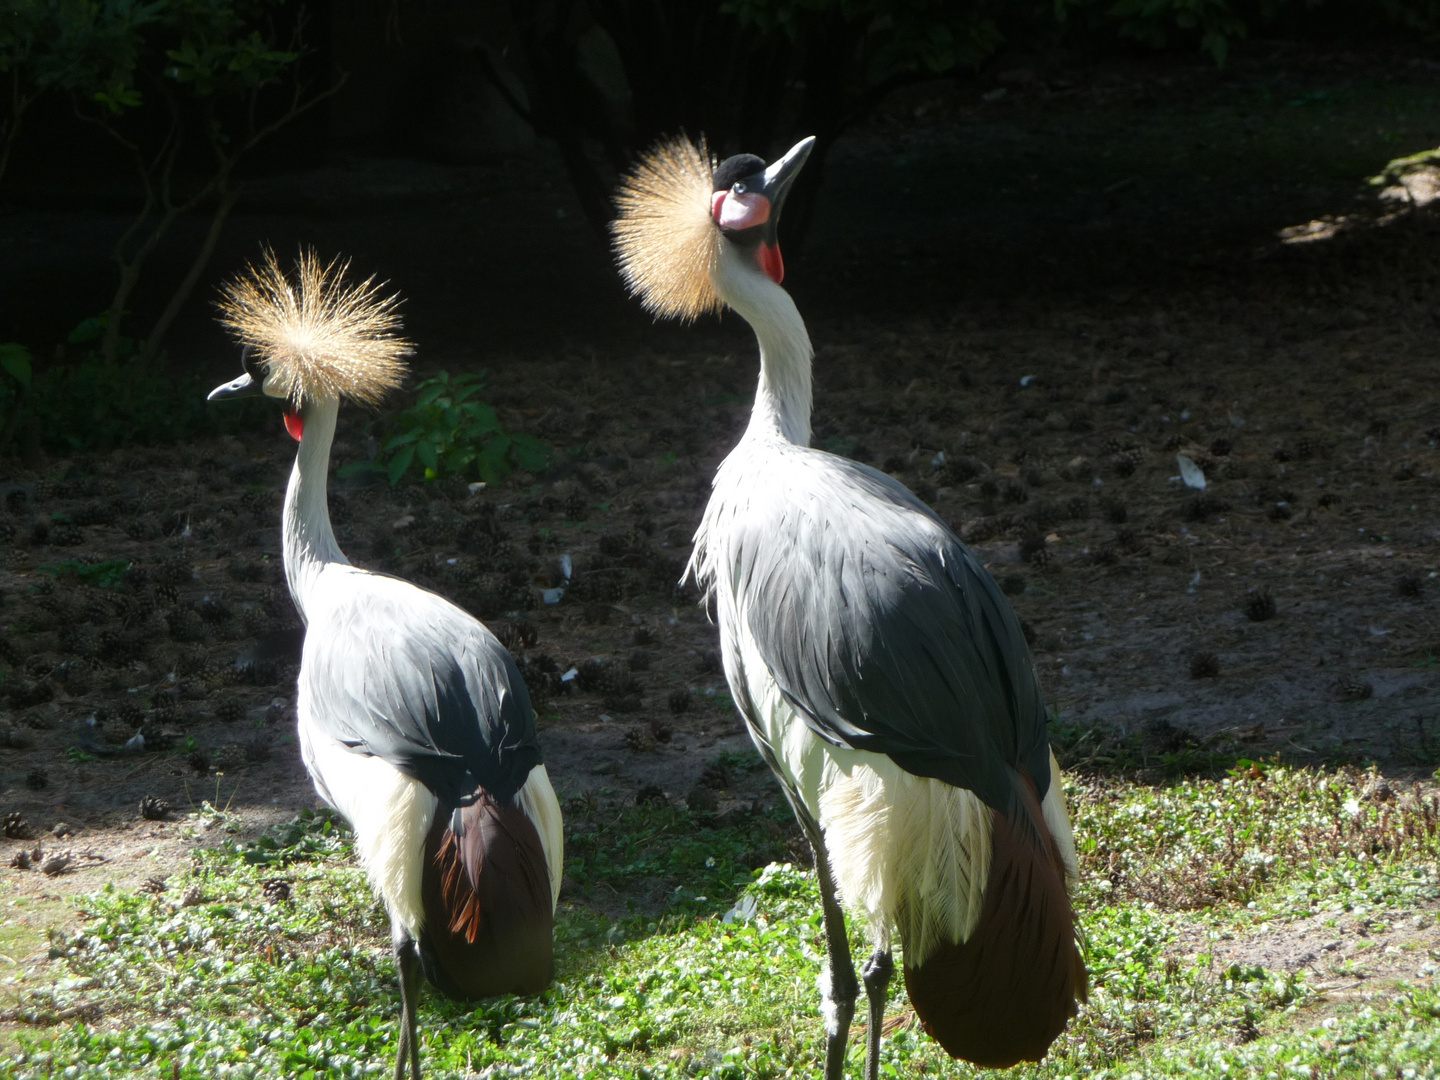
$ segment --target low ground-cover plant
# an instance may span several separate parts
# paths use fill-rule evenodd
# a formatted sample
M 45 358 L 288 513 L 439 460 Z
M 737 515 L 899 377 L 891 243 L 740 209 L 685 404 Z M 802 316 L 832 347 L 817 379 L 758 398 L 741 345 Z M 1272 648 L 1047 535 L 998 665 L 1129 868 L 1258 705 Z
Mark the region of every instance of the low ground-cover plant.
M 1317 894 L 1332 884 L 1341 890 L 1356 867 L 1387 860 L 1424 860 L 1440 854 L 1440 795 L 1417 786 L 1392 786 L 1375 774 L 1349 769 L 1329 774 L 1280 766 L 1256 767 L 1220 781 L 1184 781 L 1161 787 L 1137 786 L 1123 803 L 1112 800 L 1113 783 L 1089 780 L 1074 788 L 1077 844 L 1086 882 L 1103 881 L 1119 895 L 1170 910 L 1200 910 L 1222 902 L 1247 903 L 1274 880 L 1310 882 Z
M 1265 924 L 1362 910 L 1377 928 L 1440 901 L 1440 868 L 1422 792 L 1379 797 L 1373 775 L 1271 770 L 1260 780 L 1195 781 L 1159 788 L 1111 779 L 1069 789 L 1084 864 L 1077 897 L 1092 978 L 1091 1001 L 1041 1065 L 1021 1067 L 1011 1076 L 1435 1076 L 1440 1068 L 1440 1000 L 1423 976 L 1337 1010 L 1305 977 L 1246 963 L 1216 963 L 1214 945 Z M 665 808 L 570 801 L 571 878 L 557 923 L 557 983 L 543 995 L 462 1005 L 427 993 L 420 1014 L 427 1076 L 776 1077 L 817 1073 L 822 1034 L 813 985 L 825 951 L 813 875 L 792 862 L 745 866 L 781 819 L 777 812 L 713 818 Z M 20 1051 L 0 1073 L 14 1078 L 385 1076 L 393 1054 L 395 995 L 386 921 L 353 861 L 346 832 L 325 816 L 309 814 L 253 845 L 197 853 L 192 868 L 157 897 L 108 889 L 83 899 L 84 926 L 52 943 L 64 973 L 52 986 L 26 994 L 27 1009 L 84 1018 L 24 1035 Z M 1240 893 L 1219 891 L 1205 910 L 1148 898 L 1140 888 L 1227 846 L 1233 829 L 1270 868 Z M 890 1007 L 882 1067 L 886 1076 L 971 1076 L 921 1033 L 898 985 Z M 1338 833 L 1327 817 L 1335 797 L 1349 821 Z

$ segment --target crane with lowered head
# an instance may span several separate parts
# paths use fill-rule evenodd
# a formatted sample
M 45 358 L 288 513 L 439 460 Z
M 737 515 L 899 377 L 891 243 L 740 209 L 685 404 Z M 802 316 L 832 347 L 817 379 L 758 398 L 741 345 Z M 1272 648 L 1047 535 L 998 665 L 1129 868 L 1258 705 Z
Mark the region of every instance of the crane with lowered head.
M 294 274 L 287 277 L 268 250 L 259 265 L 225 286 L 220 319 L 243 346 L 244 374 L 210 393 L 211 400 L 261 393 L 283 403 L 285 429 L 299 445 L 283 504 L 283 551 L 287 584 L 305 627 L 297 700 L 299 738 L 304 762 L 319 795 L 349 821 L 369 881 L 387 909 L 402 995 L 395 1080 L 420 1080 L 416 1009 L 421 972 L 445 995 L 462 1000 L 541 991 L 553 977 L 553 919 L 563 865 L 561 812 L 543 764 L 529 694 L 511 656 L 483 624 L 457 606 L 405 580 L 352 566 L 337 546 L 327 508 L 327 471 L 341 397 L 372 406 L 400 384 L 411 347 L 399 334 L 398 296 L 382 294 L 374 279 L 347 284 L 347 265 L 302 252 Z
M 751 325 L 760 349 L 760 376 L 749 426 L 717 471 L 687 571 L 714 601 L 728 685 L 757 748 L 776 775 L 813 849 L 829 955 L 819 979 L 826 1030 L 825 1076 L 840 1080 L 858 987 L 845 926 L 845 908 L 865 916 L 874 951 L 861 970 L 868 1001 L 866 1077 L 876 1079 L 886 996 L 893 972 L 892 937 L 898 936 L 907 995 L 924 1027 L 950 1055 L 993 1068 L 1042 1058 L 1087 995 L 1087 980 L 1067 890 L 1077 877 L 1075 851 L 1037 675 L 1016 615 L 979 560 L 932 510 L 889 474 L 809 446 L 813 351 L 804 321 L 785 289 L 777 229 L 785 196 L 815 142 L 807 138 L 770 165 L 754 155 L 735 155 L 716 165 L 704 147 L 681 137 L 657 145 L 621 184 L 613 238 L 620 269 L 630 289 L 653 314 L 688 319 L 729 306 Z

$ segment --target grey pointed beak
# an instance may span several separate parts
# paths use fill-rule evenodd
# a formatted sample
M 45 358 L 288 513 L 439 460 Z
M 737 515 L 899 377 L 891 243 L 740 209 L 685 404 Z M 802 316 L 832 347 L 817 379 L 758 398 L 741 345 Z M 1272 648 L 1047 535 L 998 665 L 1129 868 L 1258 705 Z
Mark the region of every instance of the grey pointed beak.
M 234 380 L 218 386 L 208 394 L 207 400 L 212 401 L 219 399 L 256 395 L 261 393 L 261 388 L 248 372 Z
M 207 396 L 207 401 L 228 398 L 263 395 L 263 374 L 252 362 L 253 347 L 247 345 L 242 350 L 242 365 L 245 373 L 238 378 L 215 388 Z
M 777 217 L 789 190 L 808 157 L 816 141 L 813 135 L 800 141 L 781 158 L 769 165 L 765 170 L 763 192 L 771 203 L 773 216 Z

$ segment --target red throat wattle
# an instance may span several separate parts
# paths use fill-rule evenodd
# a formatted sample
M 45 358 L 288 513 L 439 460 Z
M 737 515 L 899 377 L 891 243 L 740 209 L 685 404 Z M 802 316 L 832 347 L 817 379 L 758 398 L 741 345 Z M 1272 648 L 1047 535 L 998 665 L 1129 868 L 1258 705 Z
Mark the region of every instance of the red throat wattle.
M 284 422 L 287 433 L 297 442 L 302 441 L 303 435 L 304 422 L 298 412 L 287 409 L 284 414 Z
M 779 243 L 773 244 L 762 243 L 759 248 L 757 258 L 762 271 L 776 284 L 781 284 L 784 276 L 784 266 Z

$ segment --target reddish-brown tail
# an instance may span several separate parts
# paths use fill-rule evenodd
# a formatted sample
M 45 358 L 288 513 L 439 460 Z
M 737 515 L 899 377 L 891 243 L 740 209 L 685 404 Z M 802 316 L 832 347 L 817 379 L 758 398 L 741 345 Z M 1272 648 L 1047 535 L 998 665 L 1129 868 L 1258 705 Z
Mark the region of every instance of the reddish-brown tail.
M 425 922 L 420 944 L 425 974 L 436 987 L 452 998 L 471 999 L 509 993 L 524 994 L 540 992 L 552 979 L 553 904 L 546 859 L 537 829 L 518 805 L 501 805 L 482 792 L 477 802 L 463 810 L 464 836 L 457 838 L 450 828 L 450 814 L 438 814 L 427 840 L 422 887 Z
M 1008 816 L 992 810 L 992 855 L 980 919 L 966 943 L 945 946 L 917 967 L 903 967 L 908 995 L 927 1032 L 951 1055 L 985 1067 L 1006 1068 L 1022 1060 L 1039 1061 L 1087 996 L 1087 974 L 1075 940 L 1073 914 L 1065 887 L 1063 865 L 1030 785 L 1025 783 L 1019 799 L 1023 805 Z

